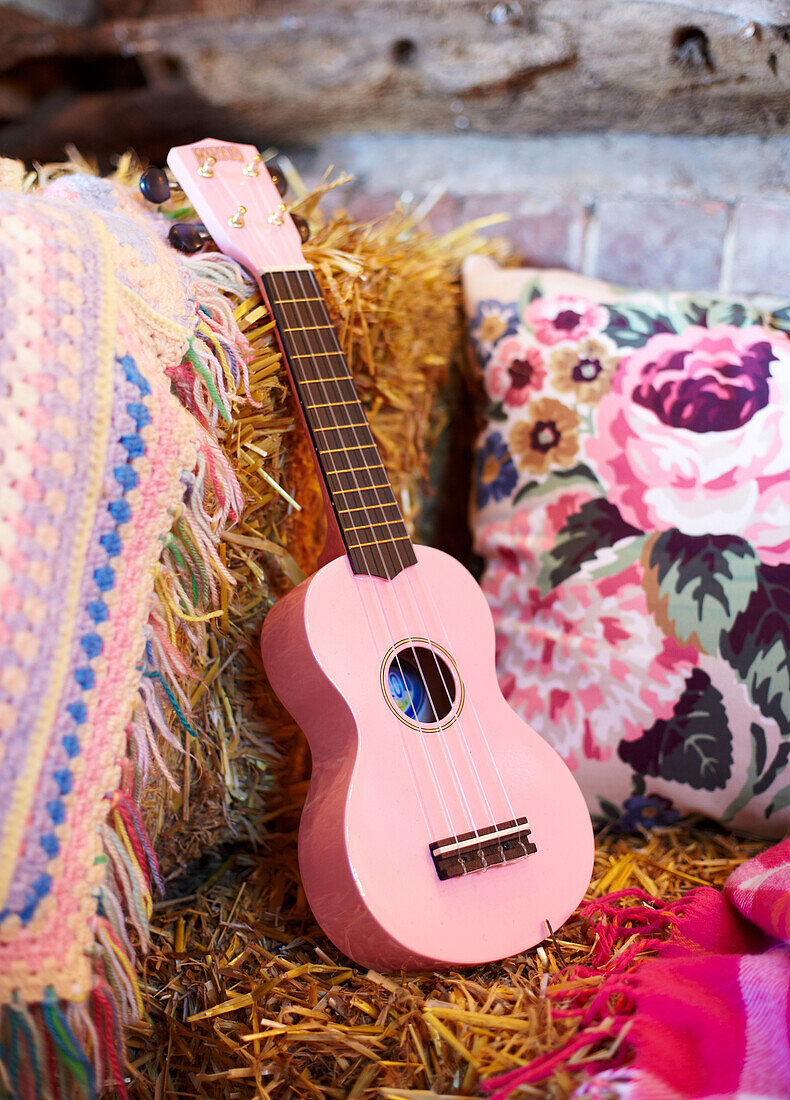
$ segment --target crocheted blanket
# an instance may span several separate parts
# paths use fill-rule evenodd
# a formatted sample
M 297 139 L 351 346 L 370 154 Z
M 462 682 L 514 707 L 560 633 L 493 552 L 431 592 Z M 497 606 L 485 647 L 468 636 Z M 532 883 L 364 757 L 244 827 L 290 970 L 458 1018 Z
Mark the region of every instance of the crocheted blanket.
M 216 553 L 217 534 L 239 503 L 235 477 L 203 426 L 171 392 L 171 376 L 183 384 L 185 355 L 198 373 L 205 368 L 206 351 L 195 352 L 197 288 L 186 264 L 166 247 L 158 221 L 143 211 L 130 190 L 88 176 L 63 176 L 36 194 L 0 194 L 0 610 L 0 1096 L 43 1098 L 97 1093 L 109 1079 L 124 1096 L 123 1025 L 143 1012 L 134 970 L 135 950 L 144 950 L 158 872 L 136 803 L 148 760 L 161 757 L 151 725 L 152 682 L 168 691 L 158 661 L 168 643 L 155 609 L 169 584 L 178 614 L 189 621 L 191 606 L 177 580 L 159 563 L 175 517 L 187 519 L 195 555 L 208 570 L 222 568 Z M 227 347 L 223 367 L 237 370 L 239 350 Z M 212 517 L 204 509 L 204 480 L 211 485 Z

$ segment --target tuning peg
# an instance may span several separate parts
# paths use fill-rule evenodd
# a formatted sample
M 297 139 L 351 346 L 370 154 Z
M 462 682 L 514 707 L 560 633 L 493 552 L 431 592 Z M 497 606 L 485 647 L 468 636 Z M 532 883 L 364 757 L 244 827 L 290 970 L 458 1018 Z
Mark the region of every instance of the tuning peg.
M 157 205 L 165 202 L 170 198 L 171 188 L 165 170 L 155 166 L 150 166 L 142 172 L 139 184 L 141 193 L 146 200 Z
M 276 160 L 268 161 L 265 166 L 280 196 L 283 197 L 287 191 L 288 187 L 288 183 L 282 170 Z
M 176 250 L 188 254 L 192 254 L 198 252 L 210 238 L 208 231 L 201 224 L 187 223 L 177 223 L 171 226 L 168 235 L 169 242 Z
M 307 220 L 303 217 L 297 214 L 291 216 L 293 221 L 299 233 L 302 243 L 306 243 L 309 239 L 310 235 L 310 229 Z

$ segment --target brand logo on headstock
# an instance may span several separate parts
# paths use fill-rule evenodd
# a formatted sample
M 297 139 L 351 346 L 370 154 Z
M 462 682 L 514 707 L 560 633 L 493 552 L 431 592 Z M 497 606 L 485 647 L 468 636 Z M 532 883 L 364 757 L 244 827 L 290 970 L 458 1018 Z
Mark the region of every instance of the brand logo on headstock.
M 221 146 L 204 146 L 193 148 L 195 154 L 200 165 L 202 165 L 208 157 L 213 157 L 215 161 L 244 161 L 244 156 L 239 148 L 231 145 L 223 145 Z

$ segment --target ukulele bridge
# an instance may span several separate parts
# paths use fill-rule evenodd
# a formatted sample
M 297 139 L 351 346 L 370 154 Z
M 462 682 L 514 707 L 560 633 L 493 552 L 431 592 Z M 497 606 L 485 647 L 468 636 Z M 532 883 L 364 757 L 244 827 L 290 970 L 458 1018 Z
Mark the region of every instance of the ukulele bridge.
M 511 820 L 432 843 L 430 850 L 438 877 L 442 881 L 521 859 L 536 852 L 537 848 L 531 838 L 531 832 L 526 816 Z

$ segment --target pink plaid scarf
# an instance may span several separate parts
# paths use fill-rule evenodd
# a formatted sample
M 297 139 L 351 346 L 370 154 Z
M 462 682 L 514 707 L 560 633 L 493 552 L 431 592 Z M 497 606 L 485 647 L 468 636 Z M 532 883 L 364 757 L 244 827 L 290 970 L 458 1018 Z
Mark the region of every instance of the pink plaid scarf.
M 722 894 L 710 888 L 695 889 L 678 904 L 660 903 L 642 894 L 642 904 L 616 907 L 624 896 L 641 896 L 639 891 L 624 891 L 583 907 L 589 917 L 605 915 L 607 921 L 598 928 L 597 962 L 610 955 L 615 942 L 632 937 L 636 929 L 650 933 L 672 924 L 671 938 L 660 942 L 642 939 L 620 953 L 605 982 L 593 992 L 582 993 L 577 1003 L 557 1012 L 582 1015 L 583 1029 L 568 1046 L 483 1085 L 493 1100 L 503 1100 L 518 1086 L 542 1080 L 571 1057 L 598 1041 L 614 1037 L 629 1028 L 615 1062 L 582 1085 L 575 1095 L 590 1100 L 786 1100 L 790 1095 L 790 837 L 739 867 L 729 878 Z M 658 956 L 629 969 L 636 955 L 656 946 Z M 593 974 L 594 967 L 577 967 L 562 978 Z

